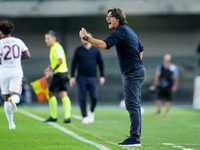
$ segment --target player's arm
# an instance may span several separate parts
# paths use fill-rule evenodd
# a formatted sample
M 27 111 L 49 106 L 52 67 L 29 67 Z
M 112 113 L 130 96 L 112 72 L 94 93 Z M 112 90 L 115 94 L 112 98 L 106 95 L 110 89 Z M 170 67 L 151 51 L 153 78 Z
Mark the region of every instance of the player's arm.
M 157 86 L 159 82 L 160 72 L 156 72 L 156 73 L 154 77 L 154 85 Z
M 175 76 L 174 79 L 172 89 L 172 90 L 174 93 L 177 89 L 178 83 L 178 76 Z
M 71 77 L 69 83 L 70 83 L 70 87 L 73 87 L 74 84 L 75 86 L 76 82 L 75 73 L 77 62 L 78 64 L 78 51 L 76 50 L 73 57 L 71 65 Z
M 141 61 L 143 57 L 143 55 L 144 48 L 141 44 L 140 41 L 138 41 L 139 47 L 138 46 L 139 50 L 140 53 L 139 54 Z
M 106 49 L 107 48 L 107 44 L 102 40 L 97 39 L 90 37 L 87 35 L 87 31 L 83 28 L 82 28 L 79 33 L 79 35 L 82 39 L 87 41 L 93 45 L 94 46 L 101 49 Z
M 175 92 L 177 90 L 179 77 L 178 78 L 179 71 L 178 73 L 178 69 L 175 65 L 175 69 L 173 71 L 173 76 L 174 78 L 172 87 L 172 91 Z
M 27 59 L 31 57 L 30 53 L 27 49 L 26 51 L 22 52 L 21 59 Z
M 63 58 L 59 59 L 59 61 L 56 67 L 55 68 L 51 68 L 51 65 L 50 65 L 44 70 L 44 74 L 48 77 L 52 77 L 54 73 L 55 70 L 63 63 L 63 59 L 61 59 Z
M 61 58 L 60 58 L 58 63 L 56 67 L 55 68 L 51 68 L 51 65 L 48 65 L 50 66 L 46 68 L 44 72 L 45 75 L 48 76 L 52 77 L 54 73 L 55 70 L 63 63 L 63 59 Z
M 56 67 L 55 68 L 51 68 L 53 71 L 57 69 L 63 62 L 63 60 L 64 59 L 60 58 L 58 63 Z
M 51 68 L 50 65 L 46 68 L 45 67 L 44 73 L 46 76 L 47 77 L 52 77 L 54 73 Z
M 106 43 L 102 40 L 94 39 L 96 38 L 89 37 L 88 40 L 88 42 L 95 46 L 96 47 L 102 49 L 106 49 L 107 47 Z
M 105 83 L 104 72 L 104 66 L 102 57 L 100 52 L 98 52 L 97 55 L 97 59 L 99 67 L 100 75 L 99 80 L 99 84 L 102 85 Z
M 139 53 L 141 54 L 139 54 L 140 56 L 141 61 L 143 57 L 143 51 Z

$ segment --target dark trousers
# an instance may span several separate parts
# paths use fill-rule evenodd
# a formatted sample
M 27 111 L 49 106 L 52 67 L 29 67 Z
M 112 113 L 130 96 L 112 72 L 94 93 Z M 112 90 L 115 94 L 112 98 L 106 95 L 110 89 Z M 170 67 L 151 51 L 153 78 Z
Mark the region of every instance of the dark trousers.
M 145 70 L 144 68 L 140 68 L 142 69 L 135 70 L 122 75 L 123 80 L 124 96 L 125 100 L 125 104 L 126 108 L 129 113 L 130 121 L 131 121 L 130 132 L 130 136 L 134 138 L 139 141 L 140 140 L 141 132 L 141 111 L 140 107 L 141 91 L 142 83 L 144 80 L 145 74 Z
M 93 77 L 81 76 L 80 75 L 77 77 L 78 93 L 79 105 L 80 105 L 82 116 L 85 117 L 87 116 L 87 110 L 86 101 L 87 91 L 89 91 L 90 96 L 91 100 L 91 104 L 90 111 L 93 112 L 94 112 L 95 107 L 97 103 L 98 95 L 98 81 L 97 77 Z

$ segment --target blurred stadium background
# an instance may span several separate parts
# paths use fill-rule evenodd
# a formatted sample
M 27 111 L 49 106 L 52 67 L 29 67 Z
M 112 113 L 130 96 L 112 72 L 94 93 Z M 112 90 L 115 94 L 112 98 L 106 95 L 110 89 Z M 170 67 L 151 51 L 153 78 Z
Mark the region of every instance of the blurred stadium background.
M 92 33 L 95 38 L 104 39 L 112 32 L 108 27 L 105 18 L 107 10 L 111 8 L 118 7 L 122 9 L 127 15 L 128 24 L 137 34 L 145 49 L 144 57 L 143 61 L 145 65 L 147 73 L 143 86 L 141 104 L 147 104 L 154 105 L 155 95 L 148 93 L 148 88 L 153 82 L 156 66 L 162 63 L 162 56 L 167 53 L 172 54 L 172 62 L 178 66 L 180 74 L 178 90 L 175 94 L 174 100 L 174 104 L 192 106 L 193 98 L 194 77 L 199 74 L 199 67 L 197 50 L 200 40 L 200 1 L 196 0 L 135 0 L 49 0 L 0 0 L 0 19 L 9 19 L 15 24 L 15 30 L 11 35 L 21 38 L 29 48 L 32 55 L 31 59 L 22 62 L 23 66 L 24 74 L 28 79 L 29 83 L 44 76 L 43 72 L 45 68 L 49 63 L 49 48 L 45 45 L 44 38 L 44 33 L 48 30 L 52 29 L 56 31 L 58 35 L 58 40 L 65 48 L 69 71 L 71 67 L 71 61 L 75 48 L 80 45 L 80 40 L 78 33 L 81 27 L 85 27 L 88 31 Z M 117 104 L 123 99 L 122 83 L 115 48 L 108 51 L 101 51 L 104 59 L 106 84 L 100 88 L 99 95 L 99 101 L 102 105 Z M 73 104 L 77 106 L 76 87 L 69 88 L 69 95 Z M 37 103 L 36 97 L 32 89 L 33 103 Z

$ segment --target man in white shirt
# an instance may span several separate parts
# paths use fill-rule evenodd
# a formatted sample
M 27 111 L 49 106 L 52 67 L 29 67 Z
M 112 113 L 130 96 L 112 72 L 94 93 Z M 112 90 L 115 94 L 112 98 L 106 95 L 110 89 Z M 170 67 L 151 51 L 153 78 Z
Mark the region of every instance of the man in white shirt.
M 29 52 L 27 47 L 22 40 L 19 39 L 11 36 L 10 34 L 13 30 L 14 29 L 14 25 L 10 21 L 6 20 L 2 20 L 1 22 L 0 20 L 0 34 L 1 38 L 0 43 L 0 86 L 2 93 L 4 97 L 4 108 L 9 124 L 10 131 L 11 130 L 15 130 L 15 125 L 13 119 L 13 113 L 17 111 L 17 108 L 16 103 L 19 103 L 22 86 L 23 71 L 22 68 L 21 63 L 21 59 L 25 59 L 30 58 L 30 52 Z

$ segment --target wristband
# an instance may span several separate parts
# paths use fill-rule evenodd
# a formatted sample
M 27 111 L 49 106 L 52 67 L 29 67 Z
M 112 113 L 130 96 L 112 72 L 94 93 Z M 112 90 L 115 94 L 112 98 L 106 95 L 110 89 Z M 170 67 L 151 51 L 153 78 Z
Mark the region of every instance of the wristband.
M 60 66 L 58 65 L 53 69 L 52 70 L 54 71 Z
M 89 40 L 89 36 L 87 35 L 86 35 L 82 38 L 84 41 L 88 41 Z

